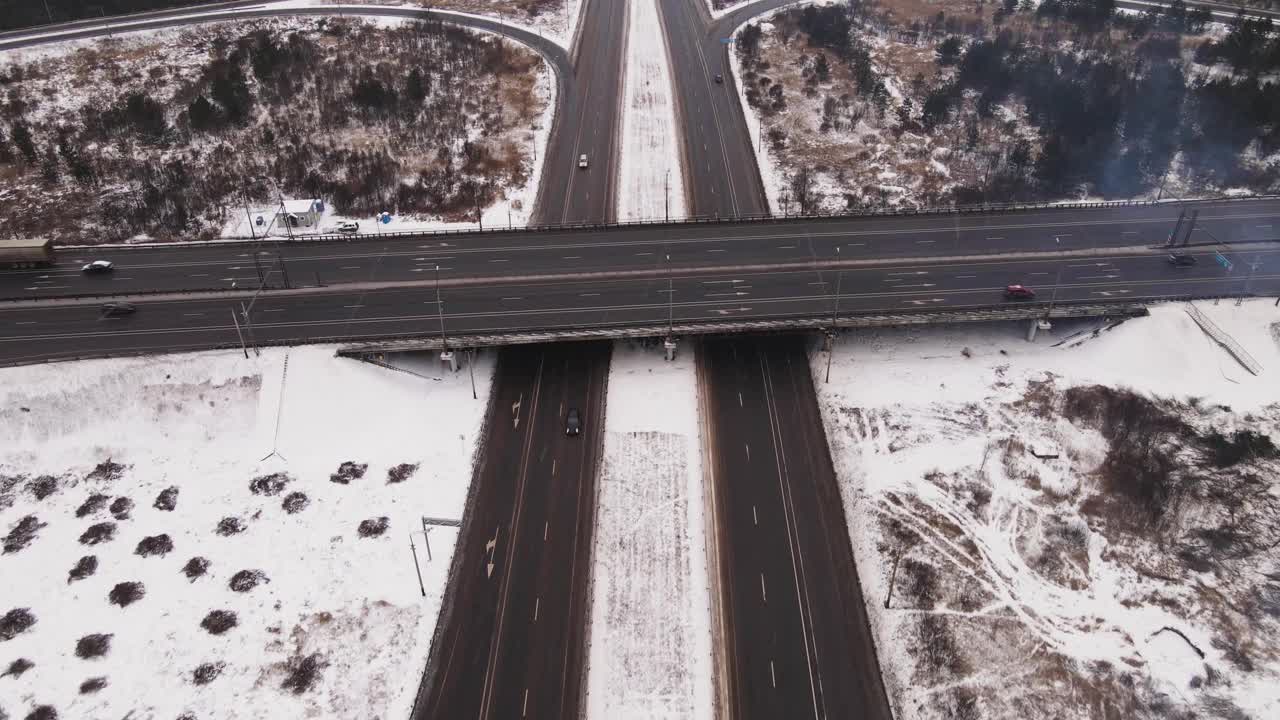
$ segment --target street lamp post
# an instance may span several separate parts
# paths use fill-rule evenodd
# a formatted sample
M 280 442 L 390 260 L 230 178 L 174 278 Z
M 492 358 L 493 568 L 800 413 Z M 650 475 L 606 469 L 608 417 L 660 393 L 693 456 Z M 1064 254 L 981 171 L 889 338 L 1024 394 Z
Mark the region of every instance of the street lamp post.
M 828 361 L 825 376 L 824 383 L 829 383 L 830 372 L 834 350 L 834 346 L 838 314 L 838 310 L 841 291 L 843 272 L 837 269 L 837 285 L 834 298 L 831 328 L 831 342 L 828 354 Z M 836 247 L 837 263 L 839 260 L 841 247 Z
M 448 350 L 443 313 L 443 307 L 440 290 L 440 278 L 439 273 L 440 269 L 438 264 L 435 265 L 436 292 L 437 304 L 442 342 L 442 351 Z

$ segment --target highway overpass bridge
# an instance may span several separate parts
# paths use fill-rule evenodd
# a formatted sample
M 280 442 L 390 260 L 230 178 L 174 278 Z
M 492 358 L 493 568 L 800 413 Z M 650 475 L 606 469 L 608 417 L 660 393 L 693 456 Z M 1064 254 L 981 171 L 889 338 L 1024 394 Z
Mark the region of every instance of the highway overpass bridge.
M 553 340 L 1099 315 L 1132 314 L 1145 303 L 1188 298 L 1280 295 L 1280 200 L 1256 200 L 1039 207 L 991 211 L 558 228 L 482 233 L 444 233 L 300 243 L 219 243 L 157 247 L 64 249 L 53 270 L 0 271 L 0 364 L 236 346 L 322 342 L 348 343 L 360 351 L 477 346 Z M 1170 265 L 1165 246 L 1174 231 L 1199 262 L 1190 268 Z M 112 275 L 84 276 L 78 266 L 100 256 L 118 263 Z M 1008 284 L 1023 284 L 1038 291 L 1031 302 L 1006 302 L 1001 291 Z M 100 311 L 104 301 L 129 301 L 137 312 L 111 316 Z

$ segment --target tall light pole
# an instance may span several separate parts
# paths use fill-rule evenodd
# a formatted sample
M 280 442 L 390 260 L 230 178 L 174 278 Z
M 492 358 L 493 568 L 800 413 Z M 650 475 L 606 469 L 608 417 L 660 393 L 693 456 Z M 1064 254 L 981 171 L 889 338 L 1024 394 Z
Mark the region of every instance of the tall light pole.
M 665 254 L 668 273 L 668 295 L 669 307 L 668 338 L 669 340 L 673 332 L 673 281 L 670 254 Z
M 829 379 L 832 360 L 834 353 L 834 346 L 839 303 L 840 298 L 843 272 L 837 269 L 837 285 L 833 305 L 833 310 L 831 328 L 831 343 L 828 355 L 828 360 L 824 382 L 829 384 Z M 840 252 L 841 248 L 837 245 L 836 250 L 837 262 L 839 262 Z
M 440 290 L 439 264 L 435 264 L 435 279 L 437 303 L 438 312 L 442 342 L 442 351 L 448 351 L 443 312 L 443 307 Z

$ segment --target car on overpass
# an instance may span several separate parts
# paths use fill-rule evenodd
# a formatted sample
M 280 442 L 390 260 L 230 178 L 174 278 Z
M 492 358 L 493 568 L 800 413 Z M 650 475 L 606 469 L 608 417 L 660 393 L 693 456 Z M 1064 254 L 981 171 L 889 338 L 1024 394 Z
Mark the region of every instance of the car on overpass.
M 1006 300 L 1031 300 L 1035 298 L 1036 294 L 1032 289 L 1020 284 L 1013 284 L 1007 286 L 1004 292 L 1004 296 Z
M 123 302 L 110 302 L 102 305 L 101 308 L 102 315 L 106 317 L 116 317 L 133 314 L 137 309 L 135 305 Z
M 1197 265 L 1197 259 L 1194 255 L 1174 253 L 1168 256 L 1168 262 L 1175 267 L 1191 267 Z
M 82 272 L 88 274 L 98 274 L 109 273 L 113 271 L 114 267 L 112 261 L 102 260 L 95 260 L 82 266 Z

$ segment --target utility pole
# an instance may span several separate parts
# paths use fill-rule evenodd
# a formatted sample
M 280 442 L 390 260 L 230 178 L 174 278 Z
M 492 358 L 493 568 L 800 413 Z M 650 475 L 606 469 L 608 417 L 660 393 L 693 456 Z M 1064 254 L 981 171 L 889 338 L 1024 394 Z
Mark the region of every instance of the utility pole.
M 438 312 L 442 342 L 442 352 L 448 350 L 443 311 L 443 307 L 440 290 L 440 273 L 439 265 L 437 263 L 435 269 L 436 283 L 435 281 Z
M 44 8 L 46 9 L 46 13 L 50 24 L 54 23 L 48 2 L 47 0 L 44 0 Z
M 285 289 L 291 289 L 291 285 L 289 279 L 285 262 L 282 255 L 277 251 L 277 258 Z
M 255 356 L 260 354 L 255 341 L 253 334 L 249 311 L 242 301 L 241 306 L 241 318 L 244 322 L 244 331 L 248 338 L 248 344 L 253 348 Z
M 669 179 L 670 171 L 667 169 L 664 179 L 664 212 L 665 222 L 670 222 L 669 209 Z
M 236 312 L 232 309 L 233 322 L 237 331 L 237 332 L 245 359 L 248 359 L 249 355 L 248 351 Z
M 1186 211 L 1185 208 L 1180 211 L 1179 217 L 1172 232 L 1171 232 L 1165 246 L 1171 246 L 1177 244 L 1177 238 L 1179 234 L 1186 215 Z
M 1246 279 L 1244 290 L 1241 296 L 1237 298 L 1236 306 L 1238 307 L 1242 304 L 1244 297 L 1249 295 L 1251 283 L 1256 270 L 1261 264 L 1260 255 L 1255 255 L 1254 260 L 1249 264 L 1250 272 Z
M 837 322 L 838 318 L 838 309 L 841 292 L 841 288 L 843 272 L 837 269 L 837 285 L 833 305 L 830 346 L 828 353 L 828 359 L 825 376 L 824 383 L 829 383 L 830 372 L 834 350 L 834 346 Z M 841 247 L 836 246 L 837 263 L 839 260 Z
M 470 376 L 472 392 L 473 392 L 473 400 L 478 398 L 476 390 L 473 364 L 474 366 L 475 352 L 475 348 L 469 348 L 468 353 L 468 367 Z

